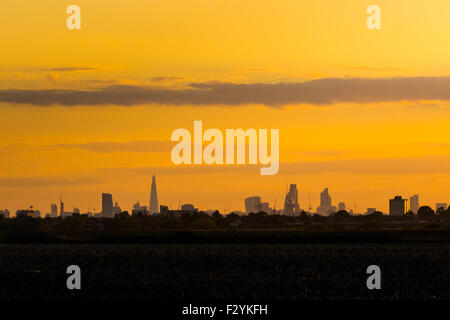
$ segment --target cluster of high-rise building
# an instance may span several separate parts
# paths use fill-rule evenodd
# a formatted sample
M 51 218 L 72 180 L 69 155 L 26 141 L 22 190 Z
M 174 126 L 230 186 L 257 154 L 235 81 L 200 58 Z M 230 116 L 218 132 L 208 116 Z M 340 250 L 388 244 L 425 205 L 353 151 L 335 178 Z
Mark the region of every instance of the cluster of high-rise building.
M 400 216 L 406 213 L 406 212 L 410 211 L 415 214 L 417 214 L 419 210 L 420 206 L 419 201 L 419 195 L 415 194 L 416 195 L 411 196 L 409 200 L 410 204 L 409 210 L 407 207 L 408 199 L 405 199 L 400 196 L 395 196 L 394 198 L 389 200 L 389 214 L 395 216 Z M 435 208 L 435 212 L 438 213 L 448 208 L 448 203 L 436 203 Z
M 155 175 L 153 175 L 152 180 L 150 196 L 149 206 L 141 206 L 139 202 L 134 204 L 132 212 L 134 214 L 142 213 L 143 214 L 158 214 L 159 212 Z M 117 201 L 113 207 L 113 199 L 111 194 L 107 193 L 102 193 L 102 209 L 101 216 L 104 217 L 111 218 L 118 214 L 123 213 Z
M 398 195 L 393 198 L 389 200 L 389 214 L 395 216 L 400 216 L 404 214 L 409 211 L 415 214 L 417 214 L 419 210 L 420 206 L 419 201 L 419 195 L 415 194 L 409 198 L 410 207 L 408 211 L 408 199 L 405 199 Z M 436 203 L 435 211 L 438 212 L 442 210 L 446 210 L 448 207 L 447 203 Z
M 262 202 L 261 197 L 257 196 L 252 196 L 245 199 L 245 209 L 246 213 L 265 212 L 269 214 L 282 214 L 290 216 L 294 216 L 299 214 L 301 212 L 298 199 L 298 190 L 296 184 L 291 184 L 286 194 L 284 204 L 284 208 L 277 211 L 276 208 L 271 208 L 268 202 Z
M 119 205 L 117 201 L 113 203 L 113 198 L 112 194 L 108 193 L 102 193 L 102 208 L 101 212 L 96 213 L 94 208 L 94 212 L 89 211 L 85 213 L 89 216 L 100 217 L 112 218 L 116 215 L 122 213 L 122 210 Z M 152 180 L 150 196 L 149 206 L 140 206 L 139 201 L 133 206 L 132 213 L 135 214 L 139 213 L 148 214 L 158 214 L 159 212 L 157 193 L 156 186 L 156 179 L 154 174 Z M 59 211 L 57 204 L 52 203 L 50 206 L 50 213 L 45 216 L 49 217 L 67 217 L 80 214 L 80 210 L 78 208 L 74 208 L 73 211 L 65 211 L 64 203 L 61 196 L 59 200 Z M 36 215 L 36 211 L 31 212 L 30 210 L 28 215 Z M 1 210 L 0 214 L 2 214 Z
M 283 215 L 294 216 L 303 211 L 311 213 L 311 208 L 308 210 L 301 210 L 298 199 L 298 190 L 296 184 L 291 184 L 285 198 L 284 207 L 282 210 L 271 209 L 268 202 L 262 202 L 260 196 L 253 196 L 245 199 L 246 213 L 263 211 L 268 213 L 285 214 Z M 417 214 L 420 207 L 418 194 L 415 194 L 409 198 L 410 206 L 409 210 L 407 207 L 408 199 L 405 199 L 401 196 L 396 196 L 392 199 L 389 200 L 389 215 L 396 216 L 400 216 L 409 211 L 415 214 Z M 325 216 L 341 211 L 346 210 L 351 214 L 355 213 L 351 210 L 348 211 L 344 202 L 340 202 L 337 207 L 332 205 L 332 199 L 327 187 L 320 194 L 320 204 L 317 208 L 316 213 Z M 436 203 L 436 212 L 448 209 L 448 203 Z M 364 214 L 367 215 L 377 212 L 376 208 L 368 208 Z
M 294 216 L 299 215 L 303 211 L 307 211 L 301 209 L 298 198 L 299 198 L 299 192 L 296 184 L 290 184 L 289 188 L 286 193 L 283 209 L 277 211 L 275 208 L 270 208 L 268 202 L 262 202 L 261 197 L 257 196 L 249 197 L 245 199 L 245 205 L 246 213 L 264 211 L 262 212 L 270 213 L 283 214 L 289 216 Z M 320 197 L 320 205 L 317 209 L 317 213 L 324 215 L 328 215 L 337 211 L 335 206 L 332 205 L 331 197 L 328 192 L 328 188 L 325 188 L 323 192 L 321 192 Z M 345 205 L 342 201 L 339 205 L 340 210 L 345 210 Z M 310 207 L 308 211 L 312 210 Z
M 311 213 L 311 203 L 308 210 L 301 210 L 299 202 L 299 192 L 296 184 L 291 184 L 287 190 L 284 202 L 284 206 L 281 210 L 276 210 L 276 200 L 273 208 L 269 207 L 269 202 L 263 202 L 259 196 L 252 196 L 245 199 L 245 213 L 250 213 L 265 212 L 268 214 L 281 214 L 289 216 L 294 216 L 299 215 L 303 211 Z M 176 210 L 170 210 L 168 206 L 163 205 L 159 206 L 157 192 L 155 175 L 153 175 L 151 186 L 149 204 L 148 206 L 143 206 L 138 202 L 133 205 L 132 214 L 149 214 L 153 215 L 161 213 L 166 213 L 181 214 L 187 212 L 193 213 L 200 211 L 191 204 L 184 204 Z M 345 203 L 340 201 L 337 208 L 332 205 L 332 199 L 327 187 L 320 194 L 320 204 L 317 208 L 317 213 L 321 215 L 326 216 L 337 212 L 346 210 L 353 215 L 353 210 L 347 210 Z M 88 216 L 112 218 L 118 214 L 123 213 L 117 201 L 113 204 L 113 196 L 109 193 L 102 193 L 102 210 L 98 213 L 86 212 Z M 396 216 L 400 216 L 408 212 L 408 200 L 399 195 L 389 200 L 389 215 Z M 65 210 L 61 195 L 59 210 L 57 204 L 51 204 L 49 213 L 45 217 L 66 217 L 80 214 L 80 210 L 76 208 L 69 212 Z M 409 210 L 416 215 L 419 210 L 419 195 L 415 194 L 409 198 L 410 207 Z M 32 205 L 29 209 L 23 210 L 17 210 L 16 216 L 25 215 L 36 217 L 41 217 L 40 211 L 32 209 Z M 436 212 L 448 209 L 448 203 L 436 203 Z M 0 214 L 9 219 L 11 213 L 7 210 L 0 210 Z M 376 208 L 367 208 L 366 215 L 376 212 Z M 210 214 L 217 210 L 208 210 Z

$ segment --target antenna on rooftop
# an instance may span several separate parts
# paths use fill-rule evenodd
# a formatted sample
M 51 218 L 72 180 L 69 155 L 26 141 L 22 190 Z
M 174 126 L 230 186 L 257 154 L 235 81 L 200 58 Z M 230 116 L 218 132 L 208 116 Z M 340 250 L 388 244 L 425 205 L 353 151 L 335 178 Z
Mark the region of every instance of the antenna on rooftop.
M 310 214 L 312 209 L 311 204 L 311 195 L 310 192 L 308 198 L 309 196 L 309 212 Z

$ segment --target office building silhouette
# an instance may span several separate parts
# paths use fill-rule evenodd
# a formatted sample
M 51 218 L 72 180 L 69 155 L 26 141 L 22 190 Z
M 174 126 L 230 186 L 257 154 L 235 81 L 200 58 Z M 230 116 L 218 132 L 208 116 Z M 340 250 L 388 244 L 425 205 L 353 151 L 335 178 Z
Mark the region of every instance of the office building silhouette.
M 112 195 L 107 193 L 102 193 L 102 217 L 112 218 L 113 216 L 113 211 L 112 213 L 113 206 L 113 202 Z
M 159 208 L 157 194 L 156 184 L 155 175 L 153 175 L 152 179 L 151 192 L 149 205 L 150 213 L 153 214 L 158 214 L 159 212 Z
M 389 214 L 393 216 L 402 216 L 405 212 L 406 203 L 406 199 L 404 199 L 400 196 L 395 196 L 394 198 L 389 200 Z
M 291 184 L 290 187 L 289 192 L 286 194 L 284 206 L 284 214 L 287 215 L 292 216 L 299 212 L 300 210 L 298 202 L 298 192 L 297 185 L 295 184 Z
M 320 205 L 317 209 L 317 213 L 321 215 L 329 215 L 334 212 L 336 212 L 336 207 L 332 206 L 332 202 L 330 194 L 329 196 L 328 188 L 325 188 L 320 194 Z
M 420 195 L 416 194 L 410 197 L 410 210 L 415 214 L 417 214 L 418 211 L 420 206 L 419 203 L 419 196 Z

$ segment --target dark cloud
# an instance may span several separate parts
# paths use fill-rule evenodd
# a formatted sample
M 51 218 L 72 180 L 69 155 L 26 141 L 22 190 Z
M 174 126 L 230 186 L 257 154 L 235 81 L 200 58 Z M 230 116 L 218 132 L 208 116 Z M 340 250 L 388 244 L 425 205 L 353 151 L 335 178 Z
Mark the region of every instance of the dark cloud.
M 72 106 L 81 105 L 105 105 L 109 104 L 126 106 L 148 104 L 173 105 L 227 105 L 260 104 L 271 106 L 278 106 L 302 103 L 320 105 L 330 104 L 338 102 L 350 102 L 361 103 L 412 100 L 450 100 L 450 77 L 413 77 L 411 78 L 397 78 L 365 79 L 359 78 L 345 79 L 329 78 L 298 83 L 252 84 L 240 84 L 220 82 L 192 83 L 185 89 L 176 90 L 153 87 L 122 85 L 113 85 L 93 91 L 69 90 L 27 90 L 17 89 L 0 90 L 0 102 L 26 104 L 42 106 L 55 105 Z

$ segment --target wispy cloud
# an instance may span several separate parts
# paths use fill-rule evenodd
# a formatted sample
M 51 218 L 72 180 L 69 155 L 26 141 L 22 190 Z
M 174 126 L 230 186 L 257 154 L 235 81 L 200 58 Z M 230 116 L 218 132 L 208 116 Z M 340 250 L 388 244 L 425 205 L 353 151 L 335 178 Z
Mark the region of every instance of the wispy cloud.
M 170 141 L 156 140 L 150 140 L 146 141 L 141 141 L 119 142 L 94 142 L 82 144 L 77 144 L 61 145 L 61 147 L 72 148 L 77 148 L 92 151 L 104 153 L 119 152 L 137 152 L 142 153 L 165 152 L 170 152 L 171 148 L 173 147 L 173 143 Z
M 191 83 L 189 87 L 184 89 L 167 89 L 154 86 L 114 85 L 90 91 L 74 90 L 30 90 L 16 89 L 0 90 L 0 102 L 20 104 L 28 104 L 40 106 L 59 105 L 65 106 L 104 105 L 109 104 L 127 106 L 147 104 L 172 105 L 232 105 L 261 104 L 275 107 L 292 104 L 304 104 L 323 105 L 341 102 L 368 103 L 372 102 L 432 100 L 450 100 L 450 77 L 413 77 L 409 78 L 392 78 L 370 79 L 355 78 L 347 79 L 329 78 L 297 83 L 253 84 L 241 84 L 222 82 Z
M 54 68 L 50 69 L 50 71 L 63 72 L 82 71 L 92 71 L 99 70 L 99 68 L 91 67 L 60 67 L 58 68 Z
M 164 77 L 160 76 L 162 77 L 153 77 L 151 80 L 155 82 L 170 81 L 179 81 L 185 79 L 182 77 L 177 77 L 173 76 L 169 77 Z
M 279 174 L 300 175 L 331 173 L 358 174 L 370 174 L 377 175 L 381 174 L 392 175 L 427 174 L 450 174 L 450 157 L 446 156 L 436 156 L 432 157 L 389 158 L 379 159 L 374 158 L 362 159 L 347 159 L 341 160 L 319 161 L 283 162 L 280 165 Z M 109 167 L 98 169 L 101 171 L 121 173 L 151 174 L 156 172 L 162 174 L 190 174 L 194 175 L 203 174 L 246 174 L 244 173 L 254 174 L 258 172 L 260 165 L 216 165 L 212 166 L 202 165 L 181 166 L 155 167 L 139 167 L 135 168 L 119 167 Z
M 32 177 L 30 178 L 0 178 L 0 187 L 42 187 L 65 186 L 81 186 L 94 185 L 103 183 L 103 181 L 98 179 L 77 179 L 55 178 L 36 178 Z
M 139 141 L 119 142 L 107 142 L 103 141 L 97 142 L 92 142 L 73 144 L 27 144 L 14 144 L 0 145 L 0 154 L 10 154 L 16 152 L 28 152 L 53 151 L 65 149 L 80 149 L 95 152 L 105 153 L 120 152 L 154 153 L 159 152 L 169 152 L 174 145 L 174 142 L 167 140 L 143 140 Z

